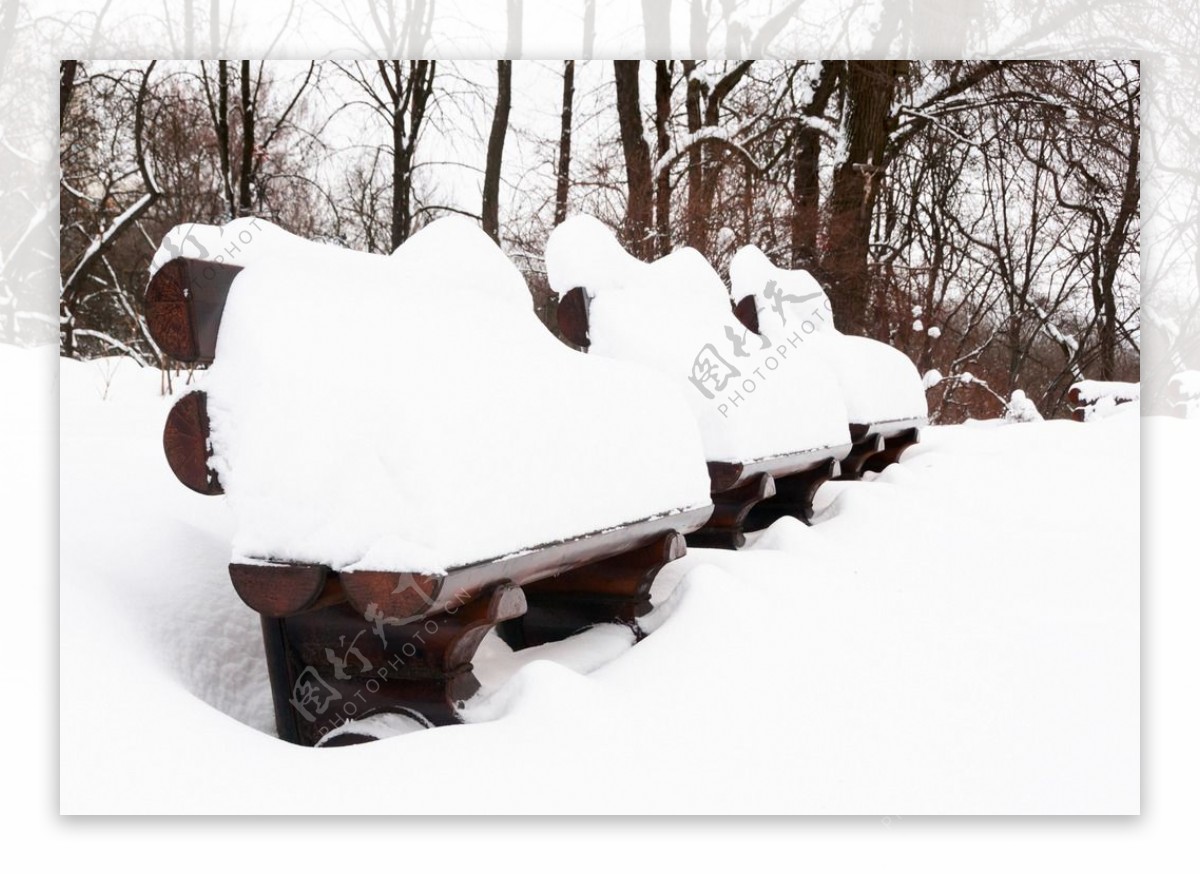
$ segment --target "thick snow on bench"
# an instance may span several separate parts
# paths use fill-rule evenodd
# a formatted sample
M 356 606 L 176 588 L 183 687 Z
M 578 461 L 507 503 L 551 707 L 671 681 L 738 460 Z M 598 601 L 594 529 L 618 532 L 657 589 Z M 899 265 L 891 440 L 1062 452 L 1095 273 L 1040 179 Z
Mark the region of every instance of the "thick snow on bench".
M 214 461 L 236 519 L 234 555 L 379 570 L 439 571 L 708 502 L 706 471 L 699 437 L 687 409 L 664 381 L 630 366 L 588 357 L 565 348 L 537 320 L 521 275 L 485 234 L 466 220 L 442 220 L 421 231 L 389 258 L 285 239 L 280 252 L 257 253 L 233 282 L 221 325 L 214 362 L 205 377 Z
M 873 339 L 842 334 L 836 328 L 829 299 L 816 279 L 805 270 L 791 270 L 777 267 L 755 245 L 738 249 L 730 263 L 730 278 L 735 302 L 753 294 L 757 307 L 760 331 L 774 343 L 796 340 L 811 346 L 832 368 L 840 385 L 851 422 L 866 423 L 926 417 L 928 412 L 923 384 L 914 363 L 900 351 Z
M 1080 404 L 1095 404 L 1102 401 L 1109 400 L 1114 404 L 1140 400 L 1140 384 L 1127 382 L 1092 380 L 1083 380 L 1073 384 L 1071 388 L 1077 391 Z
M 165 234 L 151 261 L 150 270 L 151 275 L 171 260 L 180 257 L 212 261 L 244 267 L 259 259 L 311 251 L 312 247 L 322 245 L 290 233 L 267 221 L 257 217 L 242 217 L 220 226 L 198 223 L 185 223 L 175 226 Z M 324 245 L 327 251 L 339 251 L 340 247 L 333 245 Z
M 701 431 L 709 460 L 744 461 L 848 443 L 847 415 L 835 382 L 821 360 L 801 345 L 772 345 L 743 328 L 732 314 L 725 285 L 704 258 L 694 249 L 684 247 L 648 265 L 628 254 L 605 225 L 590 216 L 574 216 L 557 227 L 546 244 L 546 260 L 550 286 L 560 295 L 581 286 L 589 297 L 589 353 L 648 366 L 670 377 L 689 405 Z

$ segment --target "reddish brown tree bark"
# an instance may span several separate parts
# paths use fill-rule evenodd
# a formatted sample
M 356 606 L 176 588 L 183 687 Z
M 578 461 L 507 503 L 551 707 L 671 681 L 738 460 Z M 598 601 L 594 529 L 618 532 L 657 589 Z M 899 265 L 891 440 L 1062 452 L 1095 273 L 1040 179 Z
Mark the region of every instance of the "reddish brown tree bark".
M 498 244 L 499 238 L 498 203 L 500 178 L 504 145 L 511 105 L 512 60 L 499 60 L 497 64 L 497 99 L 486 157 L 482 207 L 482 227 Z
M 649 149 L 645 139 L 638 80 L 640 61 L 614 61 L 618 118 L 622 148 L 625 160 L 628 191 L 623 230 L 624 244 L 636 256 L 647 260 L 654 253 L 650 235 L 653 209 L 653 183 Z

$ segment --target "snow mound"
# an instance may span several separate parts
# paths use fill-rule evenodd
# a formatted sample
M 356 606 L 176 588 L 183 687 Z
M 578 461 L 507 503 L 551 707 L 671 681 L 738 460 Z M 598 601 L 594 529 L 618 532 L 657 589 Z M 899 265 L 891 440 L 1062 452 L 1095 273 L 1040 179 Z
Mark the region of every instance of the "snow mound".
M 808 271 L 778 268 L 756 246 L 745 246 L 736 252 L 729 266 L 734 301 L 753 295 L 757 307 L 760 332 L 774 343 L 795 340 L 813 348 L 831 367 L 840 386 L 850 420 L 856 424 L 927 417 L 928 411 L 922 379 L 912 361 L 899 350 L 872 339 L 841 334 L 836 328 L 830 300 L 818 281 Z
M 1043 417 L 1033 401 L 1026 394 L 1023 390 L 1018 389 L 1013 391 L 1011 398 L 1006 407 L 1004 418 L 1011 422 L 1031 422 L 1042 421 Z
M 771 343 L 747 330 L 733 317 L 724 283 L 700 253 L 690 248 L 679 249 L 649 265 L 626 253 L 608 228 L 591 216 L 572 216 L 553 231 L 545 247 L 549 285 L 559 296 L 576 287 L 584 288 L 589 299 L 589 336 L 593 355 L 647 366 L 669 377 L 699 424 L 708 460 L 744 461 L 849 442 L 846 413 L 835 380 L 823 361 L 801 344 Z
M 218 339 L 215 361 L 205 376 L 214 460 L 236 521 L 233 555 L 319 563 L 341 568 L 435 572 L 708 502 L 708 484 L 700 440 L 686 406 L 663 380 L 628 365 L 589 357 L 567 349 L 546 332 L 528 303 L 515 300 L 519 276 L 487 236 L 468 223 L 437 221 L 387 257 L 292 241 L 269 230 L 263 239 L 280 242 L 280 251 L 256 253 L 232 284 Z
M 441 294 L 445 296 L 483 292 L 490 296 L 504 295 L 510 303 L 532 311 L 533 300 L 525 280 L 517 267 L 477 224 L 462 216 L 447 216 L 430 223 L 395 250 L 392 257 L 404 272 L 406 285 L 421 289 L 423 293 Z

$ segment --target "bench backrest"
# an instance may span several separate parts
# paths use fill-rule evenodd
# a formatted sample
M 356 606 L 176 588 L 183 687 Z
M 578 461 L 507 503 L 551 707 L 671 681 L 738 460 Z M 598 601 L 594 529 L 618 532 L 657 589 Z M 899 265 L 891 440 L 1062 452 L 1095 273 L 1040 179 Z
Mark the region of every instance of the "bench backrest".
M 808 270 L 777 268 L 755 245 L 738 249 L 730 263 L 732 297 L 738 318 L 776 343 L 802 343 L 817 353 L 837 377 L 851 422 L 860 428 L 885 421 L 924 422 L 928 412 L 924 387 L 915 365 L 903 352 L 873 339 L 843 334 L 836 327 L 834 314 L 827 292 Z
M 480 230 L 466 221 L 423 229 L 393 256 L 372 256 L 313 243 L 247 260 L 244 267 L 205 274 L 213 262 L 171 260 L 159 295 L 165 304 L 155 324 L 196 342 L 178 348 L 212 363 L 201 381 L 206 395 L 180 399 L 163 435 L 169 461 L 186 484 L 210 494 L 225 489 L 239 524 L 234 549 L 239 555 L 356 570 L 441 571 L 707 502 L 707 476 L 698 436 L 685 406 L 671 391 L 629 368 L 580 356 L 556 341 L 538 321 L 520 273 Z M 220 326 L 215 335 L 196 326 L 214 314 Z M 212 284 L 203 298 L 193 293 L 194 276 Z
M 647 366 L 671 379 L 688 402 L 701 429 L 709 461 L 743 461 L 845 443 L 848 438 L 846 415 L 834 380 L 820 361 L 796 345 L 777 348 L 743 327 L 730 310 L 728 289 L 702 255 L 690 248 L 681 248 L 649 264 L 628 255 L 609 229 L 590 216 L 574 216 L 555 228 L 545 248 L 550 285 L 560 296 L 559 325 L 568 341 L 595 354 Z

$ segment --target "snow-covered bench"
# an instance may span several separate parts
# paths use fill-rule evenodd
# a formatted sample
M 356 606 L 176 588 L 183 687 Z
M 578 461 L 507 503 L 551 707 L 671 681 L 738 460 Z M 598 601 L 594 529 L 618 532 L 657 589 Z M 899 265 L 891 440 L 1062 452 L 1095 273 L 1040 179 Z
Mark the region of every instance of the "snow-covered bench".
M 726 286 L 700 253 L 687 247 L 647 264 L 626 253 L 609 229 L 591 216 L 574 216 L 555 228 L 546 245 L 549 285 L 560 297 L 556 318 L 566 340 L 598 357 L 641 364 L 668 377 L 689 406 L 702 434 L 715 512 L 706 527 L 687 538 L 691 544 L 732 548 L 744 544 L 744 532 L 762 528 L 785 514 L 809 520 L 817 487 L 839 473 L 839 463 L 851 449 L 846 413 L 835 381 L 819 358 L 801 346 L 771 345 L 741 327 L 730 311 Z
M 843 479 L 857 479 L 865 471 L 879 471 L 896 460 L 909 447 L 920 441 L 920 430 L 927 422 L 928 410 L 923 384 L 915 365 L 902 352 L 873 339 L 842 334 L 835 328 L 830 301 L 823 288 L 808 271 L 777 268 L 757 246 L 739 248 L 729 265 L 734 313 L 746 328 L 769 339 L 772 344 L 797 344 L 810 349 L 826 362 L 836 376 L 846 407 L 854 447 L 842 464 Z
M 1107 416 L 1119 406 L 1140 400 L 1140 383 L 1090 380 L 1083 380 L 1073 384 L 1068 391 L 1068 399 L 1072 407 L 1072 416 L 1076 421 L 1083 422 Z
M 599 622 L 635 623 L 649 608 L 649 586 L 657 570 L 686 551 L 683 535 L 701 526 L 711 513 L 702 448 L 688 409 L 672 390 L 630 367 L 573 353 L 543 330 L 521 275 L 486 235 L 466 220 L 442 219 L 419 232 L 391 256 L 373 256 L 300 240 L 264 223 L 175 231 L 147 290 L 149 328 L 165 352 L 186 362 L 211 362 L 199 390 L 180 398 L 169 414 L 164 433 L 165 456 L 181 481 L 201 494 L 225 493 L 236 524 L 230 575 L 240 598 L 261 614 L 280 736 L 310 746 L 342 722 L 378 713 L 417 713 L 432 724 L 455 722 L 460 704 L 479 688 L 470 667 L 476 647 L 494 626 L 516 646 L 552 640 Z M 336 743 L 364 740 L 365 734 L 341 730 Z M 171 256 L 202 249 L 209 259 Z

